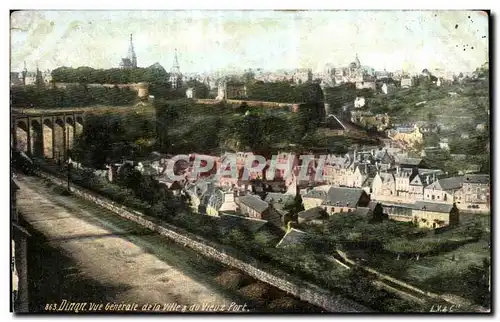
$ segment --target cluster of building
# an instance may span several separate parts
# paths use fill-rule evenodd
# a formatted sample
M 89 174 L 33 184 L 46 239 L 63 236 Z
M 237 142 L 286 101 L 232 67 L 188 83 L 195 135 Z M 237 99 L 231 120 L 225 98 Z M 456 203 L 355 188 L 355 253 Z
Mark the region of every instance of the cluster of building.
M 129 48 L 126 57 L 122 58 L 118 66 L 123 69 L 133 69 L 138 67 L 137 58 L 134 47 L 133 40 L 133 36 L 134 35 L 130 34 L 130 39 Z M 177 48 L 175 52 L 173 64 L 169 74 L 169 81 L 173 88 L 178 88 L 182 87 L 183 81 L 183 76 L 180 70 L 179 60 L 178 62 Z M 153 64 L 150 68 L 158 68 L 165 69 L 158 63 Z
M 24 61 L 24 69 L 20 72 L 10 72 L 10 86 L 40 86 L 47 87 L 51 84 L 52 80 L 51 70 L 40 70 L 37 65 L 35 71 L 28 71 L 26 64 Z
M 286 70 L 279 70 L 271 72 L 269 71 L 267 72 L 260 69 L 253 71 L 254 76 L 253 76 L 256 81 L 269 82 L 288 82 L 298 84 L 313 81 L 313 74 L 312 69 L 306 68 L 296 68 L 298 69 Z
M 286 206 L 294 201 L 299 194 L 304 208 L 298 215 L 298 224 L 308 222 L 319 223 L 336 213 L 371 213 L 377 204 L 381 204 L 384 212 L 390 219 L 411 222 L 421 227 L 433 229 L 447 226 L 457 221 L 459 212 L 490 212 L 490 188 L 489 175 L 473 174 L 451 177 L 439 169 L 430 169 L 423 159 L 410 157 L 402 149 L 388 146 L 384 148 L 372 147 L 352 151 L 344 155 L 328 155 L 320 168 L 319 156 L 314 157 L 313 162 L 305 164 L 294 153 L 282 152 L 261 170 L 245 167 L 245 161 L 252 152 L 228 153 L 221 156 L 203 156 L 202 160 L 212 160 L 214 167 L 200 174 L 194 168 L 195 155 L 191 155 L 190 161 L 175 162 L 173 170 L 183 178 L 173 181 L 165 171 L 174 161 L 167 156 L 156 155 L 153 159 L 136 164 L 136 168 L 144 174 L 153 176 L 175 195 L 187 198 L 194 212 L 211 216 L 237 216 L 241 219 L 264 221 L 278 228 L 284 229 L 287 216 Z M 235 158 L 237 162 L 237 175 L 216 175 L 228 158 Z M 277 166 L 271 174 L 269 169 L 272 162 L 291 166 L 292 171 L 290 175 Z M 121 165 L 110 166 L 109 175 L 110 181 Z M 317 171 L 323 174 L 318 178 Z M 298 174 L 306 173 L 305 177 Z

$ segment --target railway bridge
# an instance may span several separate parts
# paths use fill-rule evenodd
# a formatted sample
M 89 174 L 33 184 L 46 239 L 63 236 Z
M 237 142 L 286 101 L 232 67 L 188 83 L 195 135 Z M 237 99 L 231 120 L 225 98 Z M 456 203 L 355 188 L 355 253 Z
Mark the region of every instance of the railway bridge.
M 11 113 L 11 146 L 19 151 L 25 152 L 28 156 L 36 156 L 65 161 L 68 155 L 68 150 L 73 149 L 75 138 L 82 133 L 84 125 L 84 112 L 75 110 L 51 111 L 46 111 L 29 110 L 21 111 L 13 109 Z

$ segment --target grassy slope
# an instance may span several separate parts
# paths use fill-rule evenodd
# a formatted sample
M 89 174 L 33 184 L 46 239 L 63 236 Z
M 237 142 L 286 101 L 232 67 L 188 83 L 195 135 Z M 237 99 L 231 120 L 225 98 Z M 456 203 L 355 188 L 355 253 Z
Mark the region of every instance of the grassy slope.
M 424 256 L 417 260 L 403 259 L 397 260 L 393 255 L 371 254 L 370 262 L 370 266 L 376 269 L 406 281 L 425 290 L 441 293 L 452 293 L 469 299 L 475 295 L 469 293 L 472 286 L 465 282 L 459 283 L 447 282 L 446 279 L 462 274 L 471 266 L 481 267 L 484 258 L 491 260 L 491 250 L 488 244 L 490 236 L 490 215 L 468 215 L 466 214 L 461 216 L 461 226 L 468 225 L 474 220 L 478 219 L 482 224 L 484 235 L 480 240 L 467 243 L 451 251 L 432 256 Z M 454 239 L 464 237 L 463 235 L 455 230 L 450 230 L 436 236 L 436 238 Z M 441 281 L 443 285 L 438 287 L 427 282 L 430 279 Z

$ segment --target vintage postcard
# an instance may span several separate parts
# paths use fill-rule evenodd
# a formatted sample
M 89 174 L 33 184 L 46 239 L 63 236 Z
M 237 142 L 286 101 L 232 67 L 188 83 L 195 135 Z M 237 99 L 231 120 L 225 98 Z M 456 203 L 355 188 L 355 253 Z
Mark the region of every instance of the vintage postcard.
M 17 313 L 230 313 L 429 313 L 491 313 L 491 225 L 489 12 L 485 11 L 186 10 L 140 11 L 19 10 L 10 12 L 11 246 L 11 311 Z

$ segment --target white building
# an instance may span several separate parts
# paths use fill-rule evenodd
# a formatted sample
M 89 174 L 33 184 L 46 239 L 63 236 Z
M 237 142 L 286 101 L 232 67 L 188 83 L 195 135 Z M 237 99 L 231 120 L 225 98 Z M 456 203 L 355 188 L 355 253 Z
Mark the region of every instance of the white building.
M 365 106 L 365 98 L 363 97 L 356 97 L 354 104 L 354 107 L 356 108 L 360 108 L 364 106 Z

